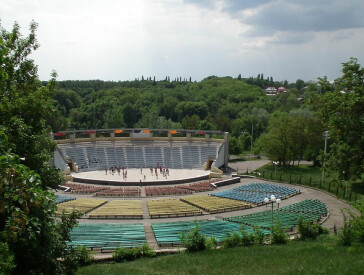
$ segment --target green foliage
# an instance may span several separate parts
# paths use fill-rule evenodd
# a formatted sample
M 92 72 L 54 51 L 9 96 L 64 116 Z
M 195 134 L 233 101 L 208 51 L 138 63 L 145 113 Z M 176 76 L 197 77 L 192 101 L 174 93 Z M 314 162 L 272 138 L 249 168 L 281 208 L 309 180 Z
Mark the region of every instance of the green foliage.
M 254 233 L 253 232 L 255 240 L 254 241 L 255 243 L 260 245 L 263 244 L 265 237 L 264 231 L 260 228 L 259 227 L 254 225 L 252 228 Z
M 188 253 L 189 252 L 193 252 L 202 251 L 206 249 L 206 237 L 202 234 L 201 233 L 200 226 L 196 223 L 194 228 L 192 228 L 186 233 L 182 233 L 180 238 L 185 247 Z
M 288 164 L 288 162 L 297 160 L 299 161 L 304 159 L 309 160 L 313 160 L 318 156 L 321 146 L 322 126 L 319 120 L 308 110 L 297 110 L 292 112 L 289 114 L 276 112 L 269 120 L 268 133 L 261 135 L 257 143 L 260 149 L 271 159 L 277 161 L 284 166 Z
M 141 257 L 141 253 L 139 249 L 137 248 L 124 248 L 120 247 L 122 248 L 117 248 L 113 253 L 112 255 L 113 259 L 117 262 L 122 262 L 134 260 Z
M 156 252 L 151 249 L 147 243 L 143 243 L 143 244 L 140 249 L 141 251 L 142 256 L 145 257 L 154 257 L 156 256 Z
M 364 200 L 360 200 L 356 202 L 355 201 L 354 205 L 359 212 L 361 214 L 358 214 L 347 209 L 342 213 L 346 212 L 345 213 L 344 218 L 344 227 L 340 233 L 339 234 L 339 239 L 341 244 L 349 246 L 350 245 L 355 241 L 357 241 L 360 243 L 364 243 Z
M 7 244 L 7 243 L 0 242 L 0 275 L 4 275 L 11 274 L 12 270 L 15 268 L 14 257 Z
M 336 80 L 335 91 L 326 93 L 319 102 L 320 114 L 329 132 L 330 139 L 329 150 L 327 157 L 327 166 L 335 171 L 339 172 L 339 178 L 347 180 L 361 178 L 364 174 L 364 128 L 361 126 L 364 118 L 364 69 L 357 63 L 357 59 L 351 58 L 349 62 L 343 63 L 343 76 Z M 322 86 L 327 86 L 326 82 L 321 80 Z
M 229 153 L 235 155 L 239 155 L 242 151 L 242 149 L 238 141 L 238 139 L 233 136 L 232 135 L 229 139 Z
M 62 182 L 59 172 L 48 165 L 53 153 L 55 144 L 50 139 L 49 130 L 46 126 L 45 121 L 52 112 L 53 108 L 50 100 L 55 86 L 56 73 L 52 73 L 52 80 L 44 87 L 37 77 L 37 67 L 29 57 L 33 50 L 38 48 L 36 37 L 37 24 L 33 21 L 30 25 L 30 34 L 24 38 L 20 32 L 19 25 L 15 23 L 12 31 L 8 32 L 0 26 L 0 170 L 0 242 L 7 244 L 16 266 L 13 273 L 20 274 L 64 274 L 67 268 L 64 261 L 58 259 L 68 257 L 72 252 L 66 249 L 69 238 L 69 232 L 76 223 L 76 214 L 62 217 L 60 221 L 56 221 L 55 214 L 56 205 L 53 196 L 49 190 L 56 187 Z
M 112 257 L 116 262 L 123 262 L 130 261 L 143 257 L 153 257 L 157 254 L 147 245 L 149 244 L 145 243 L 140 248 L 136 247 L 132 248 L 121 248 L 123 247 L 118 248 L 113 252 Z
M 86 247 L 84 246 L 69 246 L 67 255 L 63 258 L 65 269 L 65 273 L 68 274 L 74 274 L 75 272 L 79 267 L 91 264 L 91 263 L 93 259 L 91 251 Z
M 351 246 L 355 239 L 355 236 L 354 231 L 351 225 L 347 222 L 346 223 L 345 221 L 344 226 L 341 231 L 340 231 L 338 236 L 339 238 L 339 243 L 344 246 Z
M 249 233 L 245 230 L 242 228 L 240 229 L 241 233 L 241 245 L 244 246 L 249 246 L 254 245 L 255 240 L 255 236 L 254 233 Z
M 277 220 L 273 226 L 270 237 L 271 240 L 271 244 L 286 244 L 288 240 L 288 236 L 283 228 L 281 222 Z
M 207 237 L 205 240 L 205 244 L 206 250 L 209 250 L 216 249 L 217 245 L 218 245 L 217 241 L 215 237 Z
M 241 241 L 242 243 L 241 237 L 238 232 L 234 231 L 231 235 L 231 233 L 226 233 L 226 234 L 223 240 L 223 246 L 226 248 L 230 248 L 237 247 L 241 246 Z
M 304 220 L 301 216 L 298 221 L 298 231 L 300 235 L 300 239 L 303 240 L 312 239 L 316 239 L 319 235 L 323 234 L 327 234 L 329 233 L 327 229 L 318 224 L 313 225 L 310 221 L 306 220 Z

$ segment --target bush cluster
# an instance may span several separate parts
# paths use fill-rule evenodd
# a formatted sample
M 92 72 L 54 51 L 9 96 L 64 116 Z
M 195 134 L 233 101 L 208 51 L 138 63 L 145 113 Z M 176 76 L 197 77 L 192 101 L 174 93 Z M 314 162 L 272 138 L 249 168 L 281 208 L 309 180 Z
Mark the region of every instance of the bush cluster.
M 298 221 L 298 231 L 300 235 L 300 239 L 303 240 L 311 239 L 315 239 L 320 235 L 325 234 L 329 234 L 329 233 L 328 229 L 324 228 L 320 225 L 318 224 L 314 224 L 314 225 L 308 220 L 304 220 L 301 216 Z
M 157 253 L 151 249 L 146 242 L 141 247 L 127 248 L 121 248 L 123 247 L 118 248 L 113 252 L 112 256 L 114 260 L 118 262 L 122 262 L 134 260 L 143 257 L 154 257 Z
M 239 233 L 235 231 L 231 234 L 227 233 L 223 241 L 223 244 L 225 248 L 237 247 L 242 246 L 251 246 L 255 244 L 263 244 L 265 237 L 264 232 L 258 227 L 254 226 L 253 228 L 253 232 L 251 233 L 247 232 L 244 228 L 243 225 L 240 230 L 240 235 Z
M 270 238 L 271 240 L 271 244 L 286 244 L 288 240 L 288 236 L 284 229 L 283 228 L 281 223 L 279 222 L 281 221 L 277 221 L 273 226 Z
M 68 248 L 69 252 L 64 259 L 65 270 L 67 274 L 74 274 L 75 272 L 79 267 L 91 264 L 92 260 L 93 260 L 92 253 L 86 246 L 71 246 Z

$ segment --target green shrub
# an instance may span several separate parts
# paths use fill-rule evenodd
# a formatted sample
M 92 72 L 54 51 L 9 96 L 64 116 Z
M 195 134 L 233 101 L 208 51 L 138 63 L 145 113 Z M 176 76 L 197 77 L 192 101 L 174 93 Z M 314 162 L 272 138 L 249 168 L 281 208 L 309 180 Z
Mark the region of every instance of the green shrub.
M 142 256 L 145 257 L 154 257 L 156 256 L 156 252 L 151 249 L 147 243 L 143 243 L 143 244 L 140 249 L 141 253 Z
M 202 251 L 206 249 L 205 242 L 206 238 L 205 237 L 200 231 L 200 226 L 196 223 L 194 228 L 191 228 L 186 234 L 182 233 L 180 238 L 185 247 L 187 251 L 187 252 L 191 252 Z
M 14 257 L 7 244 L 7 243 L 0 242 L 0 274 L 11 274 L 13 269 L 15 268 Z
M 120 262 L 122 262 L 134 260 L 141 257 L 142 254 L 140 249 L 138 248 L 125 248 L 119 247 L 121 248 L 118 248 L 113 252 L 112 257 L 115 261 Z
M 248 233 L 245 229 L 241 228 L 241 245 L 244 246 L 249 246 L 254 245 L 254 241 L 255 237 L 254 234 L 252 234 Z
M 360 215 L 358 215 L 354 213 L 351 212 L 350 215 L 351 216 L 350 225 L 352 226 L 355 236 L 355 237 L 359 242 L 364 243 L 364 201 L 363 199 L 354 203 L 354 205 L 360 213 Z
M 121 248 L 123 247 L 118 248 L 114 251 L 112 255 L 113 259 L 117 262 L 121 262 L 130 261 L 143 257 L 152 257 L 156 256 L 156 252 L 151 249 L 147 243 L 145 243 L 139 248 L 136 247 L 132 248 Z
M 86 246 L 71 246 L 68 248 L 68 252 L 66 255 L 64 259 L 64 263 L 65 271 L 67 274 L 74 274 L 77 270 L 79 267 L 91 264 L 92 260 L 93 260 L 92 253 Z
M 279 220 L 274 225 L 270 236 L 271 240 L 271 244 L 286 244 L 288 240 L 288 236 L 284 230 Z
M 254 236 L 255 240 L 255 244 L 261 244 L 259 245 L 263 244 L 265 237 L 264 231 L 260 228 L 259 227 L 254 225 L 252 228 L 253 228 Z
M 310 220 L 304 220 L 301 216 L 298 221 L 298 231 L 300 234 L 300 239 L 303 240 L 312 239 L 316 239 L 319 235 L 324 234 L 328 234 L 329 232 L 327 229 L 318 224 L 313 225 Z
M 338 236 L 339 238 L 339 243 L 342 245 L 347 246 L 351 246 L 354 240 L 355 240 L 355 236 L 354 231 L 350 224 L 344 218 L 344 226 L 342 230 L 340 231 Z
M 217 245 L 217 241 L 215 237 L 209 237 L 207 238 L 206 238 L 205 242 L 205 246 L 207 250 L 216 249 Z
M 227 233 L 223 240 L 223 246 L 226 248 L 230 248 L 237 247 L 241 245 L 241 238 L 238 232 L 234 231 L 231 235 L 231 233 Z

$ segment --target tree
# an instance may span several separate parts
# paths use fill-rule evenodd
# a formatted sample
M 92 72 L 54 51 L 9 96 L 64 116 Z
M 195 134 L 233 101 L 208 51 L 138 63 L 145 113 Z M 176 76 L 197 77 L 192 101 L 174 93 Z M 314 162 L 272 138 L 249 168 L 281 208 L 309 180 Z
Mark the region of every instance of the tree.
M 336 85 L 335 92 L 329 92 L 325 94 L 320 102 L 320 108 L 321 116 L 328 131 L 329 131 L 330 141 L 329 151 L 327 157 L 327 166 L 332 169 L 339 172 L 340 178 L 345 180 L 363 178 L 364 174 L 364 127 L 363 123 L 364 119 L 364 69 L 357 63 L 357 59 L 352 58 L 347 62 L 342 64 L 342 68 L 343 75 L 335 81 Z
M 321 124 L 318 118 L 314 117 L 313 113 L 307 110 L 296 110 L 288 114 L 286 112 L 280 113 L 276 113 L 269 119 L 268 133 L 261 135 L 257 143 L 262 150 L 270 159 L 278 161 L 284 166 L 292 161 L 296 161 L 300 162 L 302 159 L 315 160 L 318 155 L 320 149 L 322 128 Z
M 63 216 L 61 222 L 56 222 L 55 213 L 56 206 L 52 195 L 49 191 L 50 188 L 56 188 L 62 181 L 60 172 L 48 166 L 55 146 L 52 142 L 45 121 L 53 108 L 50 101 L 55 85 L 55 73 L 52 73 L 52 78 L 47 86 L 42 86 L 37 75 L 37 67 L 29 57 L 32 51 L 38 48 L 36 37 L 37 24 L 33 21 L 30 25 L 30 34 L 24 39 L 20 33 L 19 25 L 15 23 L 11 32 L 7 32 L 0 24 L 0 189 L 0 243 L 6 242 L 16 265 L 14 273 L 19 274 L 62 274 L 71 270 L 66 271 L 64 263 L 60 262 L 58 258 L 63 258 L 68 254 L 67 245 L 70 229 L 76 224 L 76 215 Z

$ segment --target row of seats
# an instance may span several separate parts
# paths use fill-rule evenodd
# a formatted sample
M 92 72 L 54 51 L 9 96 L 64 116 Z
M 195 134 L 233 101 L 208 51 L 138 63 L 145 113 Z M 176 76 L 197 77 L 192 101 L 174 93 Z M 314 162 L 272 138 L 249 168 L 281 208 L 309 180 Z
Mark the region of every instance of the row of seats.
M 176 199 L 164 199 L 160 200 L 148 200 L 147 203 L 149 214 L 151 218 L 173 217 L 188 216 L 193 216 L 202 215 L 202 211 L 195 207 Z
M 211 213 L 217 213 L 231 211 L 244 209 L 252 207 L 251 206 L 251 204 L 241 201 L 234 200 L 216 197 L 217 196 L 203 195 L 198 195 L 196 196 L 190 196 L 181 198 L 181 200 L 197 207 L 204 210 L 205 211 Z
M 308 199 L 298 203 L 286 206 L 281 208 L 280 211 L 286 211 L 300 213 L 307 213 L 318 214 L 324 216 L 328 214 L 327 206 L 322 202 L 318 200 L 312 200 Z
M 293 204 L 273 211 L 273 222 L 279 220 L 284 228 L 291 229 L 297 225 L 300 217 L 306 220 L 313 222 L 318 221 L 328 213 L 322 210 L 323 206 L 327 210 L 326 205 L 318 200 L 309 207 L 306 206 L 310 204 L 310 200 L 306 200 L 299 203 Z M 255 225 L 264 228 L 271 228 L 272 224 L 272 210 L 268 210 L 251 214 L 233 217 L 227 218 L 225 220 L 251 226 Z
M 183 187 L 173 186 L 160 186 L 156 187 L 145 187 L 146 196 L 152 196 L 171 195 L 190 194 L 192 193 L 192 191 L 185 189 L 181 188 Z
M 56 204 L 65 202 L 77 199 L 75 197 L 67 196 L 60 195 L 56 195 L 55 198 L 55 202 L 58 203 Z
M 282 198 L 283 197 L 295 195 L 300 193 L 300 191 L 295 188 L 291 187 L 288 187 L 280 185 L 271 184 L 269 183 L 257 182 L 255 183 L 251 183 L 247 185 L 243 185 L 239 187 L 237 187 L 237 190 L 242 191 L 251 191 L 269 193 L 276 194 L 280 194 Z
M 257 226 L 263 229 L 264 234 L 268 236 L 271 225 L 272 211 L 263 211 L 255 213 L 236 217 L 228 218 L 224 220 L 210 220 L 188 221 L 160 223 L 152 223 L 152 230 L 159 246 L 168 246 L 181 245 L 181 234 L 186 233 L 197 225 L 200 229 L 201 233 L 208 237 L 215 237 L 218 242 L 222 241 L 225 236 L 234 232 L 240 232 L 241 226 L 248 232 L 252 232 L 252 226 Z M 133 247 L 140 246 L 146 242 L 144 227 L 142 224 L 91 224 L 81 224 L 76 228 L 73 229 L 70 235 L 71 239 L 70 245 L 83 245 L 95 250 L 107 251 L 112 250 L 118 247 Z M 318 200 L 306 200 L 299 203 L 293 204 L 277 210 L 273 211 L 273 215 L 274 221 L 279 220 L 282 224 L 284 228 L 289 229 L 297 225 L 299 217 L 312 221 L 317 221 L 323 216 L 317 213 L 324 213 L 323 208 L 327 206 Z
M 226 235 L 235 232 L 233 231 L 240 232 L 240 225 L 236 223 L 218 220 L 200 220 L 195 222 L 191 221 L 176 222 L 162 223 L 156 223 L 152 224 L 152 228 L 156 239 L 159 246 L 170 246 L 181 245 L 181 234 L 187 233 L 191 229 L 195 227 L 196 225 L 200 228 L 200 232 L 207 237 L 212 237 L 216 238 L 217 242 L 221 242 Z M 252 231 L 251 227 L 245 225 L 244 228 L 248 233 Z M 270 232 L 266 230 L 264 232 L 266 235 Z
M 89 142 L 77 143 L 59 144 L 58 148 L 62 151 L 64 155 L 71 157 L 78 165 L 80 171 L 101 170 L 115 166 L 130 168 L 153 167 L 158 164 L 170 168 L 182 169 L 201 168 L 209 157 L 216 157 L 220 143 L 208 142 L 195 142 L 179 141 L 169 142 L 145 141 L 141 142 L 121 141 L 113 142 L 97 142 L 93 143 Z
M 87 223 L 81 224 L 80 222 L 79 226 L 73 229 L 70 234 L 70 240 L 69 245 L 80 245 L 85 246 L 93 250 L 99 250 L 102 252 L 106 252 L 109 250 L 113 250 L 119 247 L 123 247 L 127 248 L 134 247 L 138 247 L 145 243 L 146 243 L 145 232 L 143 224 L 119 224 L 103 223 L 93 224 Z
M 95 208 L 100 206 L 106 203 L 108 201 L 103 199 L 84 198 L 80 198 L 80 199 L 73 200 L 61 203 L 57 205 L 57 212 L 56 212 L 59 216 L 64 210 L 66 213 L 70 213 L 73 211 L 77 211 L 83 214 L 85 214 L 89 212 Z
M 141 195 L 141 191 L 139 187 L 120 187 L 118 188 L 110 188 L 96 193 L 95 196 L 100 197 L 140 197 Z
M 107 204 L 89 213 L 88 216 L 90 218 L 95 218 L 116 219 L 120 218 L 123 219 L 131 218 L 130 219 L 143 219 L 142 202 L 139 200 L 113 200 Z
M 193 183 L 186 185 L 182 185 L 170 187 L 147 187 L 145 188 L 146 192 L 146 196 L 153 196 L 168 195 L 191 194 L 194 192 L 201 192 L 212 191 L 214 188 L 228 184 L 237 182 L 235 178 L 233 181 L 217 179 L 209 179 L 211 180 Z
M 285 199 L 289 197 L 300 193 L 300 191 L 292 187 L 287 187 L 266 183 L 252 183 L 247 185 L 243 185 L 232 189 L 226 190 L 219 192 L 211 194 L 219 197 L 225 198 L 243 201 L 259 205 L 264 203 L 264 198 L 270 198 L 271 195 L 275 195 L 276 199 Z
M 85 194 L 90 194 L 105 190 L 109 189 L 110 187 L 103 186 L 99 186 L 84 184 L 86 185 L 80 184 L 70 183 L 66 183 L 65 186 L 71 188 L 70 192 L 72 193 Z

